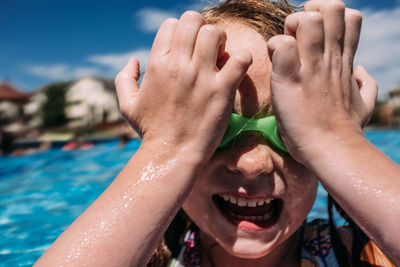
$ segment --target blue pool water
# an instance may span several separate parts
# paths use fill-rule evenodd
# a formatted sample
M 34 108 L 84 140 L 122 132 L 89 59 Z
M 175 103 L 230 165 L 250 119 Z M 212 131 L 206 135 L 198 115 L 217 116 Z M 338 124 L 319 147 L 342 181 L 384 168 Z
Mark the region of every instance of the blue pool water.
M 139 141 L 134 140 L 122 149 L 118 147 L 118 141 L 107 142 L 94 146 L 91 150 L 83 151 L 61 151 L 57 148 L 30 156 L 12 157 L 0 157 L 0 266 L 31 266 L 50 245 L 83 210 L 89 206 L 105 189 L 140 145 Z M 400 165 L 400 131 L 370 131 L 366 133 L 367 138 Z M 316 204 L 310 214 L 310 219 L 318 217 L 327 218 L 326 211 L 326 192 L 321 188 L 318 193 Z

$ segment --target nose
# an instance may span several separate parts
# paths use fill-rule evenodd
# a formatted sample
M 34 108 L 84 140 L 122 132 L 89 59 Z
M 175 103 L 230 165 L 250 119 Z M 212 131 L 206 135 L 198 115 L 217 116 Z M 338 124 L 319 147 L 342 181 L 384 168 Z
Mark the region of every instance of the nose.
M 227 165 L 228 169 L 233 172 L 240 172 L 244 176 L 249 179 L 253 179 L 258 177 L 263 174 L 267 174 L 273 172 L 274 166 L 271 155 L 271 149 L 264 144 L 254 144 L 246 147 L 237 148 L 233 153 L 235 154 L 231 159 Z

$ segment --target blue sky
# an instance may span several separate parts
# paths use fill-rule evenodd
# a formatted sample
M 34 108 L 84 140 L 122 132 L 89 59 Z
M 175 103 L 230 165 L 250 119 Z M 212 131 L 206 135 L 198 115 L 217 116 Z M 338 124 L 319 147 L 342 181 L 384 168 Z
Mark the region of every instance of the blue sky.
M 110 1 L 100 0 L 96 1 L 82 0 L 0 0 L 0 80 L 6 80 L 15 84 L 24 91 L 31 91 L 52 81 L 67 80 L 89 75 L 102 76 L 112 78 L 131 56 L 137 56 L 144 67 L 145 66 L 152 42 L 159 24 L 167 17 L 177 17 L 187 9 L 198 10 L 207 3 L 213 3 L 208 0 L 194 0 L 150 1 L 140 0 L 122 1 L 118 0 Z M 400 0 L 368 0 L 344 1 L 350 7 L 360 9 L 364 15 L 363 35 L 356 61 L 363 64 L 379 83 L 381 99 L 388 90 L 400 85 L 400 30 L 398 26 L 400 19 Z

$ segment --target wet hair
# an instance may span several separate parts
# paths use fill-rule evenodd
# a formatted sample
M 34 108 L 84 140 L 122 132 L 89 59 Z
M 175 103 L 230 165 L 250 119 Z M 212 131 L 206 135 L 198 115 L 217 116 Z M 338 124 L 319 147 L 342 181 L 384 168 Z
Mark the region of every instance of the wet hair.
M 295 11 L 296 7 L 291 5 L 287 0 L 274 1 L 258 0 L 227 0 L 214 7 L 207 8 L 202 11 L 201 12 L 205 20 L 209 24 L 213 24 L 235 22 L 240 22 L 246 24 L 254 29 L 267 40 L 276 35 L 283 34 L 286 17 Z
M 262 35 L 266 41 L 272 37 L 284 33 L 285 20 L 287 16 L 295 12 L 299 8 L 290 4 L 288 0 L 226 0 L 216 5 L 200 11 L 208 24 L 216 24 L 234 22 L 239 22 L 249 26 Z M 340 266 L 354 266 L 359 267 L 376 266 L 395 266 L 347 215 L 330 195 L 328 199 L 329 222 L 331 235 L 332 245 Z M 154 252 L 147 266 L 167 266 L 172 255 L 172 252 L 176 252 L 180 245 L 180 238 L 189 228 L 192 222 L 182 209 L 180 210 L 168 228 L 163 238 Z M 334 207 L 345 218 L 353 234 L 353 241 L 351 254 L 348 252 L 341 239 L 334 221 L 333 211 Z

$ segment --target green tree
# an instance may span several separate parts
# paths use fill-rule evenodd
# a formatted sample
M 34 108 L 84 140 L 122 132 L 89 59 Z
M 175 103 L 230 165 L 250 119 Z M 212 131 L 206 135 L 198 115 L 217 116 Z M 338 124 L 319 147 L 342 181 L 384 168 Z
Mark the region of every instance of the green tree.
M 65 112 L 66 102 L 66 96 L 67 86 L 70 84 L 67 82 L 57 82 L 45 86 L 42 90 L 46 97 L 46 101 L 42 104 L 41 111 L 43 122 L 43 127 L 51 127 L 64 125 L 67 121 Z
M 383 126 L 384 124 L 385 123 L 381 121 L 381 113 L 382 109 L 386 103 L 387 102 L 377 101 L 375 105 L 374 113 L 373 114 L 368 124 L 371 125 L 379 126 Z

